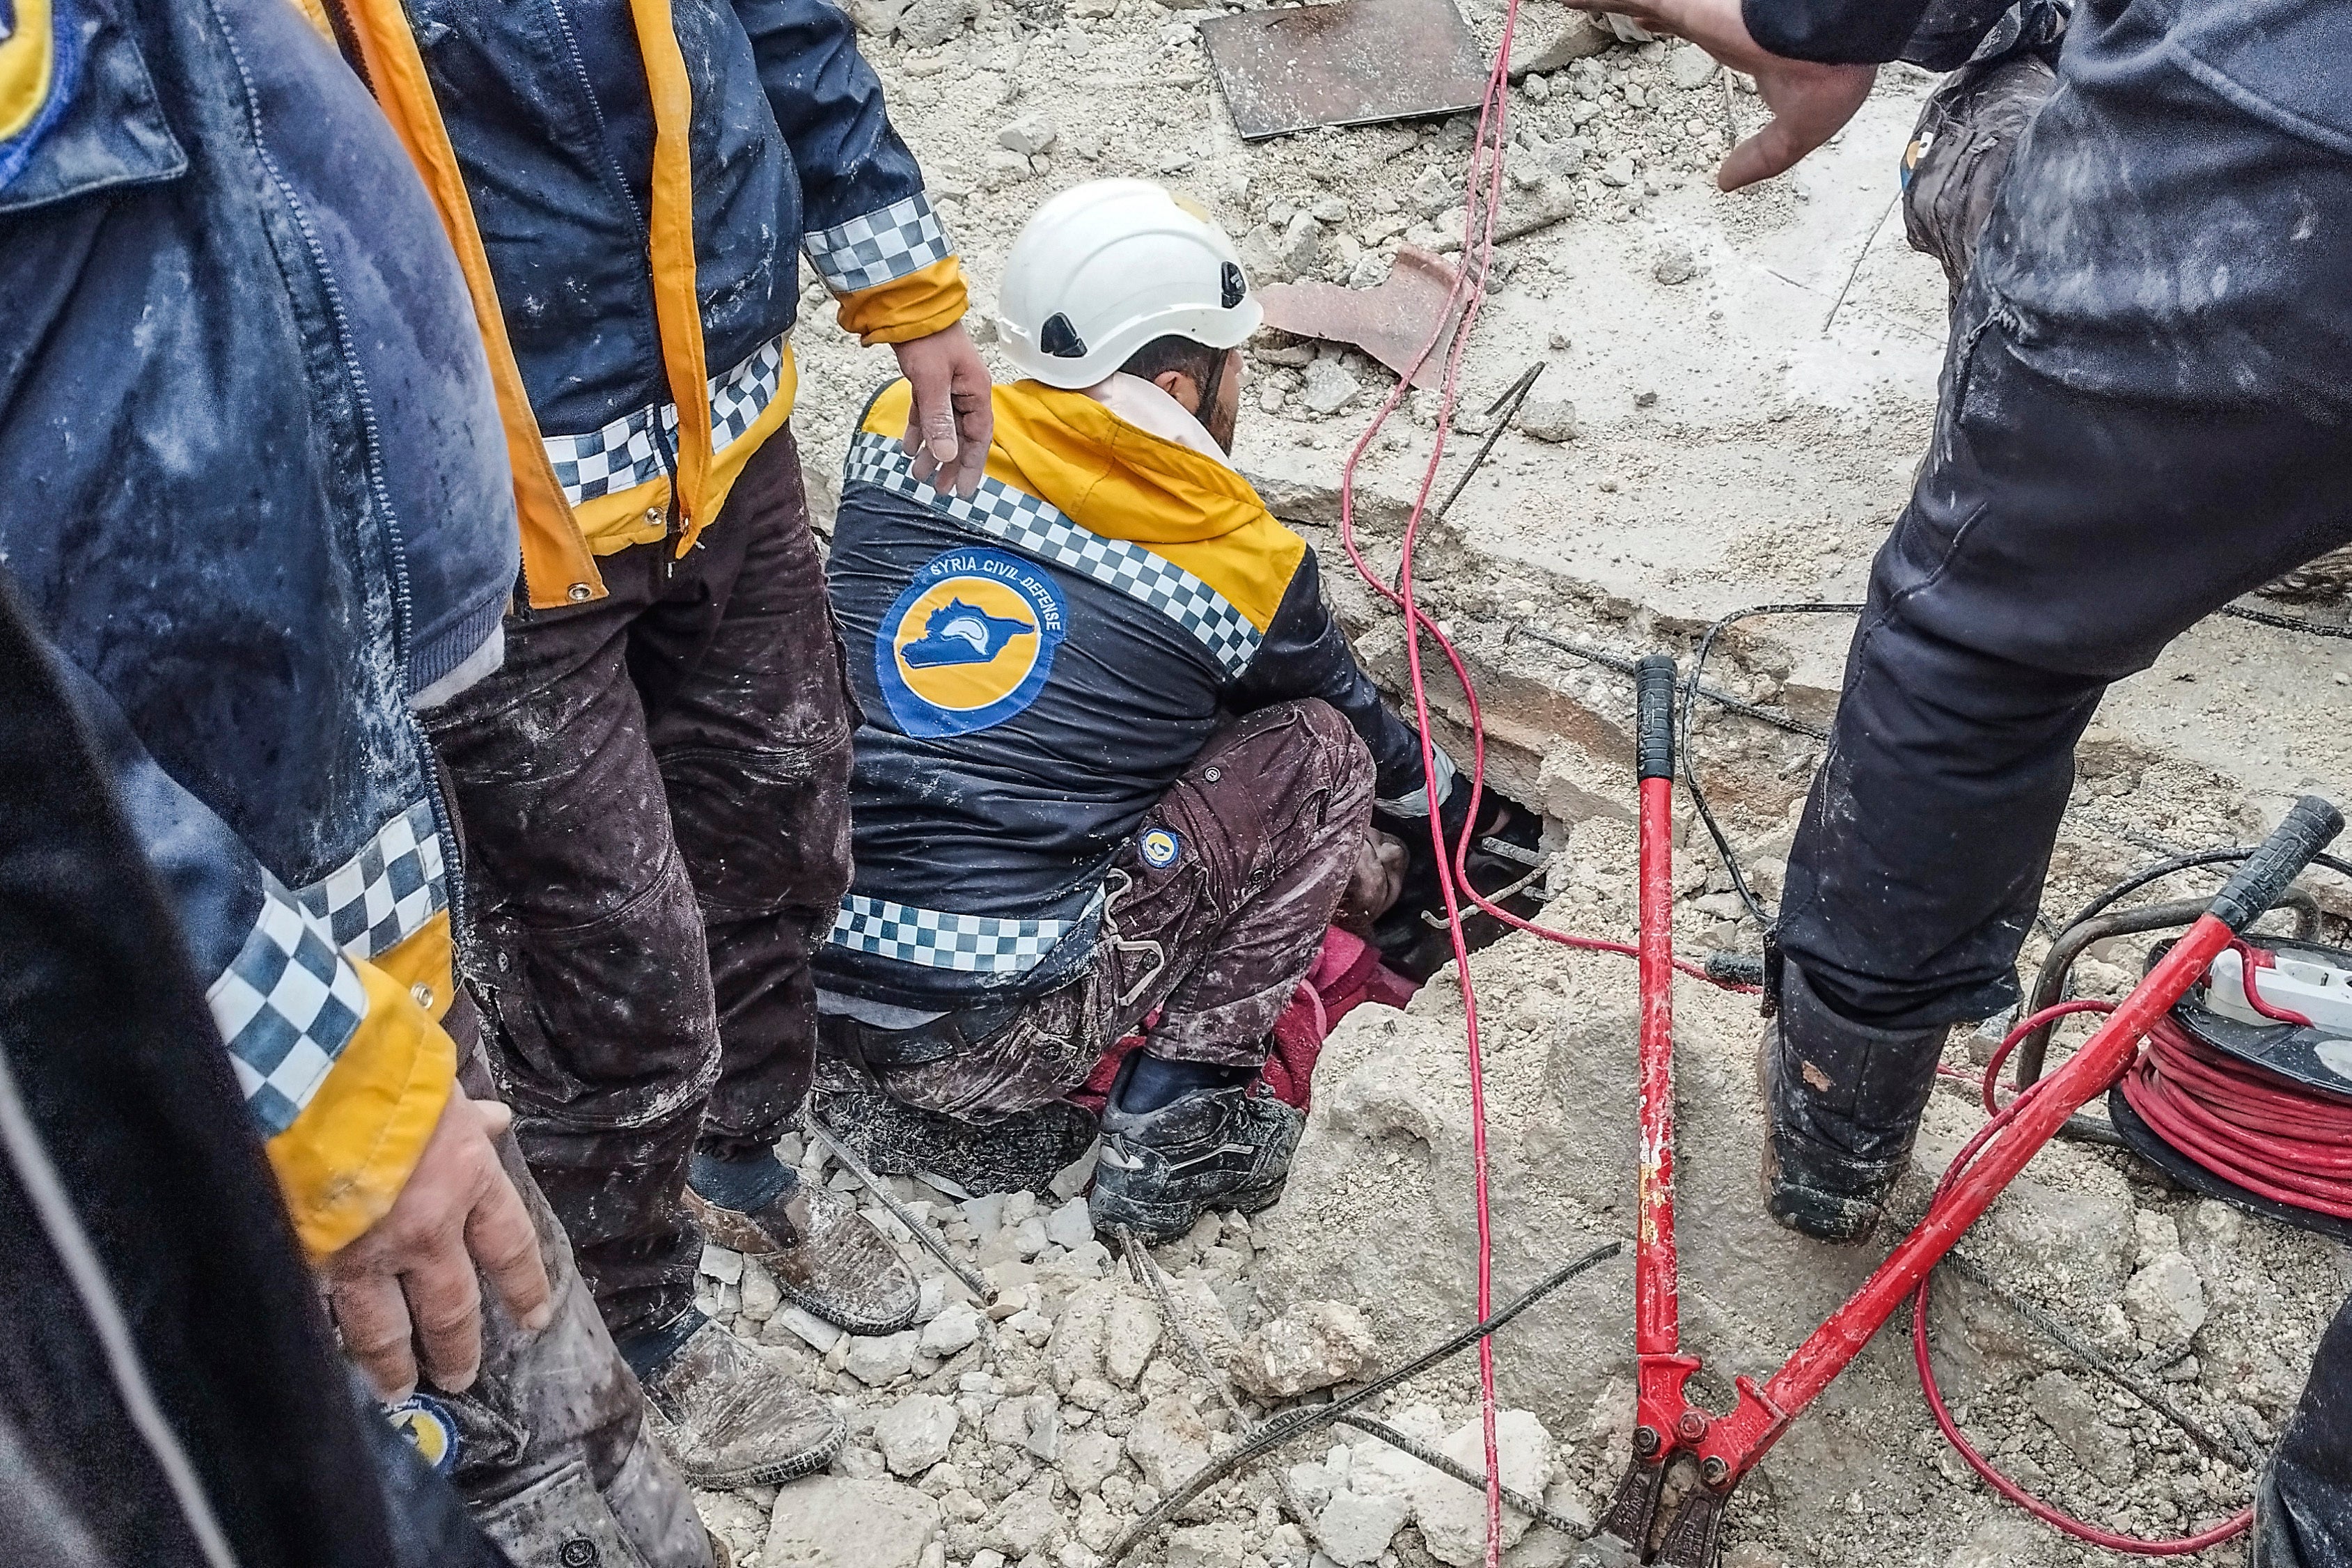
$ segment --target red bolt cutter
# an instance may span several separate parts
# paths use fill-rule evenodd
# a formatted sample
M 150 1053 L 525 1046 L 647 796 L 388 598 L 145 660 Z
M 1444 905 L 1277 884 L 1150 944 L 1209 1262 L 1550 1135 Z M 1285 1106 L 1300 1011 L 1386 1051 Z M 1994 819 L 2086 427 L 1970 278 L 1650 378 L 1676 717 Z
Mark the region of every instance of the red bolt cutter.
M 1637 1403 L 1633 1459 L 1602 1521 L 1602 1531 L 1643 1558 L 1681 1568 L 1714 1568 L 1724 1511 L 1737 1484 L 1849 1363 L 2071 1113 L 2108 1087 L 2133 1061 L 2147 1031 L 2343 828 L 2344 817 L 2326 800 L 2306 795 L 2242 865 L 2198 921 L 2063 1067 L 2010 1104 L 1966 1168 L 1866 1281 L 1763 1384 L 1738 1376 L 1736 1408 L 1718 1416 L 1690 1403 L 1685 1386 L 1702 1361 L 1680 1352 L 1673 1202 L 1672 948 L 1672 800 L 1675 662 L 1654 655 L 1637 667 L 1637 762 L 1640 782 L 1640 1120 L 1636 1256 Z M 1670 1520 L 1655 1553 L 1649 1552 L 1668 1466 L 1684 1452 L 1696 1458 L 1700 1485 Z

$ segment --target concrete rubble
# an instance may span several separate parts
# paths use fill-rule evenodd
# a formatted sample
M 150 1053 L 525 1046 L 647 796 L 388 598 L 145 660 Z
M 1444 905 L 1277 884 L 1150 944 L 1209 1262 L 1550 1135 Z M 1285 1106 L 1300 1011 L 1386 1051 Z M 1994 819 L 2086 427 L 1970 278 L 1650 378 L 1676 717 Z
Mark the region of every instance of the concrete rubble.
M 1685 46 L 1529 5 L 1514 37 L 1509 172 L 1489 300 L 1465 358 L 1459 435 L 1536 359 L 1546 372 L 1445 521 L 1423 527 L 1415 576 L 1481 686 L 1495 783 L 1550 817 L 1549 920 L 1621 938 L 1633 928 L 1630 688 L 1559 645 L 1683 655 L 1715 617 L 1754 603 L 1855 600 L 1926 444 L 1944 346 L 1944 282 L 1891 216 L 1894 171 L 1928 79 L 1895 68 L 1846 132 L 1787 181 L 1729 199 L 1711 189 L 1714 163 L 1764 117 L 1750 83 Z M 784 1358 L 845 1414 L 852 1439 L 829 1476 L 700 1500 L 744 1568 L 1094 1568 L 1138 1518 L 1238 1440 L 1237 1421 L 1341 1392 L 1471 1321 L 1475 1247 L 1459 987 L 1449 971 L 1403 1013 L 1365 1008 L 1334 1034 L 1285 1201 L 1254 1218 L 1216 1215 L 1155 1257 L 1169 1277 L 1172 1313 L 1087 1227 L 1079 1167 L 1044 1198 L 892 1187 L 992 1288 L 976 1302 L 887 1216 L 878 1220 L 927 1282 L 921 1322 L 899 1335 L 848 1337 L 785 1301 L 765 1269 L 716 1247 L 704 1257 L 703 1308 Z M 1960 1247 L 2006 1292 L 2058 1318 L 2235 1447 L 2218 1458 L 1964 1279 L 1940 1278 L 1933 1322 L 1937 1370 L 1964 1428 L 2024 1485 L 2114 1529 L 2179 1534 L 2242 1507 L 2256 1455 L 2293 1408 L 2317 1331 L 2352 1282 L 2346 1249 L 2181 1192 L 2116 1152 L 2063 1143 L 2042 1154 Z M 850 10 L 973 280 L 979 339 L 1013 234 L 1045 196 L 1105 174 L 1155 177 L 1200 197 L 1243 246 L 1256 279 L 1370 289 L 1406 245 L 1460 264 L 1468 121 L 1314 132 L 1243 147 L 1203 68 L 1192 5 L 1134 0 L 851 0 Z M 2301 788 L 2352 778 L 2352 739 L 2311 696 L 2352 682 L 2352 650 L 2257 626 L 2213 622 L 2116 690 L 2087 738 L 2046 901 L 2052 921 L 2156 853 L 2258 834 Z M 1634 1016 L 1632 966 L 1515 937 L 1473 960 L 1486 1035 L 1498 1298 L 1632 1226 Z M 2057 1539 L 1990 1495 L 1933 1430 L 1900 1325 L 1880 1337 L 1742 1489 L 1728 1518 L 1725 1568 L 1958 1568 L 2125 1562 Z M 1864 1276 L 1885 1242 L 1849 1253 L 1806 1245 L 1766 1222 L 1758 1197 L 1753 1004 L 1692 984 L 1678 989 L 1683 1335 L 1709 1362 L 1694 1392 L 1725 1409 L 1732 1373 L 1765 1373 Z M 1219 1482 L 1129 1561 L 1189 1568 L 1424 1568 L 1484 1561 L 1478 1495 L 1362 1432 L 1335 1426 Z M 1628 1258 L 1573 1283 L 1496 1336 L 1505 1479 L 1572 1519 L 1604 1507 L 1627 1455 L 1633 1391 Z M 1268 333 L 1252 342 L 1237 459 L 1273 508 L 1307 535 L 1376 678 L 1401 684 L 1402 639 L 1350 578 L 1336 536 L 1338 466 L 1395 374 L 1360 349 Z M 1709 710 L 1694 729 L 1695 760 L 1759 898 L 1775 901 L 1817 742 Z M 1848 616 L 1743 622 L 1716 644 L 1708 685 L 1816 725 L 1833 709 Z M 833 304 L 809 288 L 795 428 L 820 516 L 856 415 L 893 365 L 831 331 Z M 1432 436 L 1436 393 L 1418 389 L 1363 456 L 1357 514 L 1370 560 L 1386 576 Z M 1380 1400 L 1369 1414 L 1476 1468 L 1485 1463 L 1468 1354 Z M 1685 821 L 1675 926 L 1684 951 L 1759 951 L 1762 928 Z M 1938 1090 L 1898 1208 L 1910 1215 L 1982 1110 L 1957 1080 Z M 1585 1547 L 1507 1511 L 1509 1568 L 1565 1568 Z M 2074 970 L 2081 994 L 2127 988 L 2146 943 L 2100 946 Z M 1461 701 L 1433 687 L 1439 736 L 1466 756 Z M 1961 1031 L 1947 1065 L 1973 1076 L 1992 1040 Z M 793 1148 L 808 1179 L 856 1190 L 817 1151 Z M 1499 4 L 1464 0 L 1484 46 L 1500 37 Z M 2187 1561 L 2235 1567 L 2242 1545 Z

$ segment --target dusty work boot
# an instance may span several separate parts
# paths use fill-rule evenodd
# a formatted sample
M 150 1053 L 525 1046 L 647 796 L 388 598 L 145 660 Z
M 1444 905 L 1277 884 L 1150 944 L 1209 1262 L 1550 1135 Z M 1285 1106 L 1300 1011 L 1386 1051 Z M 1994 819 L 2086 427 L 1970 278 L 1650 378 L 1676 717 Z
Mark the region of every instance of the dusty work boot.
M 812 1109 L 827 1130 L 878 1174 L 938 1175 L 973 1194 L 1025 1190 L 1045 1193 L 1056 1174 L 1080 1158 L 1097 1135 L 1094 1118 L 1079 1107 L 1057 1100 L 981 1125 L 905 1103 L 876 1089 L 820 1089 L 812 1096 Z
M 1783 1226 L 1822 1241 L 1854 1244 L 1867 1238 L 1878 1224 L 1885 1198 L 1906 1166 L 1948 1026 L 1895 1031 L 1856 1024 L 1831 1011 L 1793 963 L 1782 968 L 1779 1009 L 1760 1051 L 1760 1073 L 1770 1128 L 1763 1162 L 1768 1211 Z
M 649 1407 L 651 1429 L 689 1482 L 699 1489 L 722 1490 L 788 1481 L 824 1468 L 843 1447 L 846 1426 L 828 1405 L 798 1383 L 786 1364 L 697 1311 L 691 1310 L 669 1330 L 621 1347 L 634 1366 L 648 1355 L 658 1355 L 638 1372 Z
M 1149 1093 L 1153 1079 L 1175 1067 L 1136 1050 L 1123 1065 L 1104 1110 L 1102 1143 L 1088 1209 L 1097 1231 L 1113 1236 L 1124 1226 L 1148 1245 L 1161 1245 L 1186 1233 L 1206 1210 L 1222 1207 L 1254 1214 L 1278 1201 L 1304 1122 L 1303 1113 L 1276 1099 L 1252 1070 L 1244 1081 L 1214 1081 L 1166 1094 Z
M 697 1152 L 690 1167 L 685 1204 L 707 1239 L 757 1259 L 772 1272 L 783 1298 L 853 1334 L 868 1336 L 892 1333 L 911 1325 L 919 1308 L 919 1283 L 889 1243 L 845 1194 L 806 1185 L 766 1147 L 740 1159 Z

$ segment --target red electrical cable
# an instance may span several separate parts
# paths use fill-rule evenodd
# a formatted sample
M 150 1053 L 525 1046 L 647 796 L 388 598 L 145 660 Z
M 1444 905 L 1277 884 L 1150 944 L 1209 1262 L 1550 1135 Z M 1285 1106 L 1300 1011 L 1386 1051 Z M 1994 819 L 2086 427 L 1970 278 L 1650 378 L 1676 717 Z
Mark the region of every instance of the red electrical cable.
M 1352 509 L 1354 475 L 1361 456 L 1408 389 L 1412 372 L 1401 377 L 1344 461 L 1341 479 L 1342 535 L 1359 571 L 1406 612 L 1408 660 L 1424 774 L 1434 777 L 1434 760 L 1419 638 L 1427 623 L 1415 605 L 1412 571 L 1413 546 L 1437 474 L 1458 393 L 1462 357 L 1483 301 L 1493 250 L 1494 215 L 1498 205 L 1509 86 L 1507 65 L 1521 0 L 1507 0 L 1501 36 L 1487 81 L 1465 186 L 1465 266 L 1459 272 L 1431 338 L 1414 362 L 1414 372 L 1429 357 L 1456 300 L 1463 300 L 1463 313 L 1447 360 L 1433 450 L 1405 529 L 1399 591 L 1391 595 L 1371 576 L 1353 544 Z M 1475 991 L 1461 922 L 1460 891 L 1454 860 L 1448 857 L 1444 828 L 1432 791 L 1429 826 L 1465 1007 L 1477 1242 L 1476 1303 L 1481 1321 L 1492 1314 L 1492 1245 L 1489 1171 L 1482 1056 Z M 1493 1348 L 1490 1336 L 1477 1345 L 1486 1483 L 1486 1563 L 1499 1568 L 1502 1542 L 1500 1462 Z
M 2287 1088 L 2268 1075 L 2196 1039 L 2168 1016 L 2150 1031 L 2145 1050 L 2122 1079 L 2125 1100 L 2158 1137 L 2204 1168 L 2265 1199 L 2352 1221 L 2352 1104 Z
M 1967 1438 L 1945 1402 L 1931 1363 L 1927 1330 L 1932 1273 L 1923 1278 L 1913 1298 L 1912 1335 L 1915 1364 L 1927 1404 L 1942 1434 L 1975 1472 L 2006 1500 L 2063 1533 L 2109 1550 L 2147 1556 L 2189 1555 L 2233 1538 L 2252 1526 L 2252 1509 L 2244 1510 L 2209 1530 L 2184 1538 L 2150 1539 L 2122 1535 L 2078 1520 L 2033 1494 L 1999 1470 Z M 1979 1152 L 2050 1079 L 2028 1086 L 2006 1105 L 1994 1110 L 1997 1076 L 2015 1047 L 2035 1029 L 2074 1014 L 2113 1012 L 2115 1003 L 2084 999 L 2054 1005 L 2020 1021 L 2004 1037 L 1983 1075 L 1982 1092 L 1990 1116 L 1949 1163 L 1929 1203 L 1932 1209 Z M 2159 1021 L 2138 1061 L 2126 1070 L 2126 1085 L 2146 1067 L 2160 1032 L 2178 1029 L 2168 1017 Z

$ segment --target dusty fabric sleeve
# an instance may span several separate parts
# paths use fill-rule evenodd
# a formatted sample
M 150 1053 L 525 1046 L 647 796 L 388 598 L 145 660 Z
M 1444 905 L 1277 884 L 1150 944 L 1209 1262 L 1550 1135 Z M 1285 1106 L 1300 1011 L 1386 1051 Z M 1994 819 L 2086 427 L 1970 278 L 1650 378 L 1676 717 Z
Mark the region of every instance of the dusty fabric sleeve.
M 1282 701 L 1318 697 L 1338 710 L 1365 743 L 1375 763 L 1377 794 L 1383 802 L 1401 802 L 1419 795 L 1424 783 L 1417 731 L 1391 710 L 1357 659 L 1344 632 L 1322 598 L 1318 561 L 1311 548 L 1306 552 L 1249 667 L 1233 689 L 1232 706 L 1241 713 Z
M 1884 63 L 1898 58 L 1930 6 L 1930 0 L 1742 0 L 1742 17 L 1758 45 L 1770 53 L 1790 58 L 1824 63 Z
M 337 948 L 323 920 L 307 909 L 212 811 L 175 782 L 144 750 L 111 698 L 96 680 L 52 651 L 48 657 L 108 772 L 125 816 L 173 910 L 250 1115 L 264 1139 L 297 1235 L 315 1255 L 336 1251 L 380 1218 L 405 1183 L 446 1099 L 456 1067 L 454 1044 L 404 984 Z
M 736 12 L 751 39 L 763 88 L 790 149 L 803 192 L 803 253 L 828 289 L 842 300 L 840 324 L 867 345 L 902 342 L 941 330 L 963 316 L 967 292 L 954 246 L 926 195 L 920 167 L 889 122 L 878 79 L 856 49 L 854 26 L 845 10 L 826 0 L 733 0 Z

